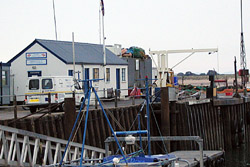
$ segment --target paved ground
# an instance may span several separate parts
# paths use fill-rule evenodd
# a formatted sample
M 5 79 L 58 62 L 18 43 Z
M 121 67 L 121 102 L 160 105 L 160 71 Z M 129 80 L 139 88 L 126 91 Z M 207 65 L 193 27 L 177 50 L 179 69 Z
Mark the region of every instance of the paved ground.
M 0 120 L 14 119 L 14 114 L 13 107 L 11 106 L 1 106 L 0 109 Z M 17 109 L 17 117 L 20 118 L 26 116 L 30 114 L 30 111 L 28 110 L 23 109 L 21 106 L 18 106 Z M 126 99 L 128 100 L 119 100 L 117 106 L 119 107 L 123 107 L 127 106 L 132 105 L 132 100 L 130 99 Z M 104 104 L 104 108 L 114 108 L 115 106 L 115 102 L 113 101 L 105 101 Z M 145 99 L 135 99 L 135 104 L 141 104 L 144 100 Z M 94 109 L 96 107 L 92 105 L 91 104 L 90 109 Z M 36 114 L 33 116 L 39 116 L 42 114 Z

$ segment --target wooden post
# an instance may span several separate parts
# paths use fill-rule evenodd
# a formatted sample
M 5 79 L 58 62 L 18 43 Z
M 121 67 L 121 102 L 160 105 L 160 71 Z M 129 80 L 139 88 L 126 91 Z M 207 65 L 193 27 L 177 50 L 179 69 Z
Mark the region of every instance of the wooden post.
M 48 104 L 49 106 L 48 105 L 49 114 L 51 114 L 51 93 L 48 93 Z
M 68 139 L 70 136 L 71 131 L 73 127 L 76 117 L 75 102 L 75 98 L 65 98 L 64 111 L 65 112 L 64 117 L 64 127 L 65 139 Z
M 99 108 L 98 107 L 97 102 L 97 98 L 95 94 L 95 109 Z
M 15 119 L 14 127 L 16 127 L 17 113 L 17 101 L 16 96 L 15 94 L 13 98 L 14 112 L 14 121 Z
M 117 101 L 118 91 L 119 90 L 115 89 L 115 107 L 117 107 L 118 106 Z
M 161 87 L 161 96 L 160 94 L 161 98 L 161 127 L 162 135 L 165 136 L 170 136 L 170 117 L 169 100 L 169 94 L 168 87 Z M 167 150 L 168 152 L 172 151 L 170 149 L 170 142 L 167 142 Z

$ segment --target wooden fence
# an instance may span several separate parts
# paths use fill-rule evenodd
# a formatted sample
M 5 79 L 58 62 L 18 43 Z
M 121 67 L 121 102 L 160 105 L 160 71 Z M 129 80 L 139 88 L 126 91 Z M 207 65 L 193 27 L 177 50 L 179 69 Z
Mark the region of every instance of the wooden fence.
M 193 104 L 188 102 L 178 103 L 170 102 L 170 135 L 175 136 L 201 136 L 204 140 L 204 149 L 209 150 L 228 149 L 243 142 L 250 143 L 250 126 L 249 122 L 250 104 L 250 100 L 246 99 L 245 101 L 237 99 L 235 100 L 222 100 L 206 101 Z M 65 123 L 65 115 L 55 113 L 41 118 L 33 116 L 16 122 L 16 127 L 22 129 L 62 139 L 67 139 L 69 135 L 64 132 L 73 126 Z M 86 144 L 104 149 L 104 141 L 107 137 L 111 136 L 111 132 L 101 110 L 91 110 L 89 114 L 88 125 L 86 137 Z M 108 114 L 111 124 L 115 131 L 128 130 L 135 130 L 138 128 L 137 115 L 142 105 L 134 105 L 126 107 L 108 109 Z M 152 136 L 159 136 L 158 125 L 160 129 L 166 129 L 160 125 L 162 125 L 161 112 L 161 104 L 158 104 L 153 105 L 154 111 L 151 115 L 151 132 Z M 198 146 L 193 142 L 171 142 L 171 151 L 178 150 L 198 149 Z M 164 153 L 164 148 L 162 142 L 152 142 L 153 153 Z M 82 143 L 83 126 L 82 122 L 75 137 L 74 141 Z M 142 129 L 146 129 L 146 125 L 145 110 L 141 111 Z M 1 125 L 14 126 L 14 123 L 10 124 L 8 123 L 12 120 L 6 120 L 0 122 Z M 118 150 L 114 142 L 110 147 L 114 151 Z M 158 124 L 154 123 L 156 118 Z M 146 143 L 143 144 L 146 148 Z M 84 121 L 84 115 L 82 121 Z

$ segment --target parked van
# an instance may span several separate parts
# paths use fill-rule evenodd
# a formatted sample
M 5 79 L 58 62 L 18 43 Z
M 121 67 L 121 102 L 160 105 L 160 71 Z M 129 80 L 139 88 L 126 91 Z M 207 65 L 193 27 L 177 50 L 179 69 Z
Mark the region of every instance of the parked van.
M 66 76 L 43 76 L 39 77 L 38 76 L 34 77 L 30 77 L 27 82 L 25 93 L 25 103 L 28 104 L 31 112 L 32 113 L 36 112 L 37 108 L 48 106 L 48 95 L 50 92 L 51 98 L 51 104 L 63 102 L 65 97 L 73 97 L 73 92 L 75 89 L 75 97 L 76 105 L 80 105 L 81 101 L 83 100 L 84 94 L 83 90 L 81 89 L 80 88 L 79 84 L 74 83 L 73 78 L 74 77 Z

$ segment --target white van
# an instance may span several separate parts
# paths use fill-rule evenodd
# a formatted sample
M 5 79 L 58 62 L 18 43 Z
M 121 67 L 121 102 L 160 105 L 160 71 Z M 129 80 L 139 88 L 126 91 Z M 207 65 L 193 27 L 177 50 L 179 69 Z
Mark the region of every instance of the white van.
M 80 105 L 81 101 L 83 100 L 84 94 L 83 90 L 82 90 L 78 84 L 74 83 L 73 78 L 74 77 L 66 76 L 43 76 L 39 77 L 38 76 L 34 77 L 30 77 L 27 82 L 25 93 L 25 104 L 28 104 L 30 109 L 31 113 L 35 112 L 37 108 L 43 107 L 48 105 L 48 95 L 50 92 L 51 96 L 51 104 L 63 102 L 65 97 L 73 97 L 73 92 L 75 89 L 75 96 L 76 106 Z

